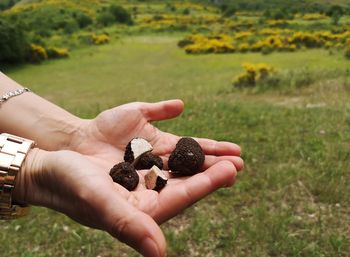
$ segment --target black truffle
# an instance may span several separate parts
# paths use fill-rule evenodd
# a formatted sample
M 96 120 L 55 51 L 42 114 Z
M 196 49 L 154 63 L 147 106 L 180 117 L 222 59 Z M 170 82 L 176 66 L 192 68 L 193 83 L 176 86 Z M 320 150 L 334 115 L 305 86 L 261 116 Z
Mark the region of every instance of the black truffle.
M 153 150 L 153 148 L 148 141 L 142 138 L 135 138 L 131 140 L 126 147 L 124 155 L 124 161 L 127 162 L 131 162 L 129 163 L 135 162 L 144 154 Z
M 175 150 L 171 154 L 168 161 L 168 165 L 170 170 L 171 170 L 171 174 L 179 176 L 188 176 L 193 175 L 201 171 L 204 162 L 205 156 L 203 151 L 200 145 L 192 138 L 181 138 L 176 145 Z
M 138 170 L 147 169 L 151 169 L 154 165 L 158 167 L 159 169 L 163 169 L 163 163 L 162 159 L 158 156 L 155 155 L 150 152 L 146 152 L 148 153 L 143 154 L 136 163 L 134 167 Z
M 139 178 L 138 174 L 132 164 L 131 164 L 127 162 L 121 162 L 113 167 L 110 171 L 110 175 L 112 178 L 114 182 L 119 184 L 125 188 L 130 191 L 134 190 L 137 186 L 139 182 Z
M 167 183 L 168 179 L 165 175 L 162 170 L 160 170 L 155 164 L 148 172 L 145 176 L 145 184 L 147 189 L 151 189 L 159 192 L 160 190 L 164 188 Z

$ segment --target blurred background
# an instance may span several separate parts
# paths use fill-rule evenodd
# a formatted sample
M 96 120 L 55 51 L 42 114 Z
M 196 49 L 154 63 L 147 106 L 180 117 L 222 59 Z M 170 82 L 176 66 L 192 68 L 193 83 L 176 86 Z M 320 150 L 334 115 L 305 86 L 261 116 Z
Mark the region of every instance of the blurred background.
M 204 137 L 234 142 L 242 146 L 246 168 L 239 175 L 234 187 L 217 191 L 162 226 L 168 242 L 168 256 L 255 256 L 259 257 L 268 256 L 350 256 L 350 246 L 350 0 L 234 0 L 191 1 L 45 0 L 0 0 L 0 70 L 36 93 L 81 117 L 92 118 L 105 109 L 133 101 L 156 101 L 180 97 L 185 103 L 185 111 L 178 119 L 159 122 L 155 125 L 171 133 Z M 114 256 L 139 256 L 136 252 L 102 232 L 83 227 L 59 213 L 44 208 L 34 207 L 30 216 L 10 222 L 0 222 L 0 255 L 4 257 L 85 256 L 97 257 Z

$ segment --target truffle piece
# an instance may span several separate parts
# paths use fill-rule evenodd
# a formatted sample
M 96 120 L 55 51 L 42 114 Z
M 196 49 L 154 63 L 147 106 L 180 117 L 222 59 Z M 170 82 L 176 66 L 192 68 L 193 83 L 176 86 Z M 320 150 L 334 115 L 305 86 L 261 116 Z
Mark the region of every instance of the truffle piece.
M 138 160 L 135 165 L 135 168 L 138 170 L 147 169 L 151 169 L 154 165 L 158 167 L 159 169 L 163 169 L 163 163 L 162 159 L 158 156 L 157 156 L 150 152 L 146 152 L 148 153 L 143 154 Z
M 153 149 L 152 145 L 149 142 L 142 138 L 135 138 L 131 140 L 126 147 L 126 148 L 124 156 L 124 160 L 125 162 L 134 163 L 135 164 L 140 156 L 145 153 L 152 151 Z
M 112 178 L 114 182 L 119 184 L 125 188 L 130 191 L 134 190 L 137 186 L 139 182 L 139 176 L 132 164 L 131 164 L 127 162 L 121 162 L 113 167 L 110 171 L 110 175 Z
M 178 176 L 188 176 L 193 175 L 201 171 L 204 162 L 205 156 L 203 151 L 200 145 L 192 138 L 187 137 L 185 138 L 181 138 L 176 145 L 175 150 L 171 154 L 168 161 L 168 165 L 170 170 L 171 170 L 171 174 Z
M 156 165 L 154 165 L 145 176 L 145 184 L 147 189 L 151 189 L 159 192 L 160 190 L 164 188 L 167 183 L 168 180 L 163 171 L 159 169 Z

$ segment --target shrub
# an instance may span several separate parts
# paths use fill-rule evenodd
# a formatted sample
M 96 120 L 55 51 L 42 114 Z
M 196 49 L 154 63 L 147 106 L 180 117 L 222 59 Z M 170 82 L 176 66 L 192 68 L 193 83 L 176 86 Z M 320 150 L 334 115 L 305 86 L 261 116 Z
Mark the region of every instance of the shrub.
M 76 21 L 72 19 L 73 20 L 69 20 L 63 25 L 63 29 L 64 33 L 69 34 L 71 34 L 79 30 L 79 26 Z
M 87 15 L 83 13 L 80 13 L 76 14 L 74 18 L 75 18 L 76 21 L 80 28 L 84 28 L 92 24 L 93 22 L 92 18 Z
M 0 19 L 0 62 L 15 63 L 20 62 L 24 60 L 27 54 L 29 48 L 29 44 L 23 30 L 22 26 L 15 23 L 10 23 L 4 19 Z
M 235 7 L 234 6 L 230 6 L 226 8 L 223 12 L 223 16 L 225 17 L 229 17 L 234 16 L 237 11 Z
M 167 9 L 172 12 L 176 12 L 177 9 L 175 5 L 173 4 L 167 3 L 166 5 L 166 9 Z
M 233 42 L 232 38 L 226 35 L 208 36 L 210 37 L 199 34 L 195 34 L 197 35 L 192 35 L 183 40 L 177 44 L 185 49 L 186 53 L 191 54 L 217 53 L 230 53 L 236 50 L 234 46 L 233 47 Z
M 345 53 L 344 54 L 346 58 L 350 60 L 350 46 L 349 46 L 345 49 Z
M 283 9 L 275 11 L 275 13 L 273 13 L 272 18 L 276 20 L 292 19 L 293 17 L 294 16 L 290 13 L 289 13 L 287 9 L 285 9 L 281 10 Z
M 108 35 L 104 34 L 100 34 L 102 35 L 92 35 L 92 40 L 93 44 L 98 45 L 106 44 L 109 43 L 110 40 Z
M 251 46 L 247 43 L 241 43 L 238 47 L 238 49 L 239 51 L 244 53 L 248 51 L 249 51 L 250 47 Z
M 47 51 L 47 55 L 49 59 L 62 58 L 67 58 L 69 57 L 69 53 L 68 49 L 64 48 L 49 47 L 46 51 Z
M 338 13 L 334 13 L 333 15 L 332 13 L 331 20 L 332 25 L 338 25 L 341 18 L 341 15 Z
M 111 13 L 107 11 L 102 11 L 104 12 L 99 13 L 96 18 L 97 23 L 104 26 L 108 26 L 114 23 L 115 22 L 115 18 L 112 13 Z
M 130 13 L 125 9 L 122 6 L 112 5 L 107 8 L 104 8 L 97 16 L 97 22 L 105 27 L 114 23 L 119 23 L 123 24 L 132 25 L 133 23 L 132 17 Z
M 327 17 L 326 15 L 318 13 L 307 13 L 303 15 L 302 18 L 302 19 L 307 21 L 320 20 L 326 19 Z
M 187 38 L 180 40 L 177 45 L 179 46 L 177 47 L 183 48 L 194 43 L 193 40 L 189 39 L 190 38 Z
M 182 12 L 183 15 L 190 15 L 191 13 L 190 9 L 189 8 L 185 8 Z
M 332 17 L 334 15 L 338 15 L 342 16 L 346 14 L 346 9 L 341 6 L 337 5 L 333 5 L 331 6 L 330 6 L 326 12 L 326 14 L 327 16 Z
M 119 23 L 130 25 L 134 24 L 132 18 L 130 14 L 126 9 L 121 6 L 113 5 L 111 5 L 109 9 L 110 13 L 114 16 L 116 22 Z
M 268 46 L 266 46 L 261 49 L 261 53 L 264 55 L 267 55 L 273 52 L 274 51 L 272 47 Z
M 271 75 L 276 73 L 275 69 L 271 66 L 267 64 L 263 63 L 256 64 L 246 63 L 242 65 L 245 71 L 233 80 L 233 86 L 237 88 L 255 87 L 259 82 L 259 84 L 263 84 L 265 82 L 269 79 L 270 79 Z
M 39 63 L 44 60 L 48 59 L 48 56 L 46 51 L 45 48 L 39 45 L 33 44 L 31 44 L 30 47 L 30 51 L 28 56 L 28 60 L 33 63 Z

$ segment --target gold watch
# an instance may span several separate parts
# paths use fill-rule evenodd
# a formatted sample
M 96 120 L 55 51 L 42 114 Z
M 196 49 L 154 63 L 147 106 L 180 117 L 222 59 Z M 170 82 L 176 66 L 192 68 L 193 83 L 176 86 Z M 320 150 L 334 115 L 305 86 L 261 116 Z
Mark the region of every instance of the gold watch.
M 27 154 L 31 148 L 35 145 L 34 141 L 4 133 L 0 134 L 0 219 L 13 219 L 21 217 L 26 215 L 29 211 L 29 206 L 25 204 L 17 203 L 12 202 L 12 193 L 15 186 L 16 177 L 21 168 Z

